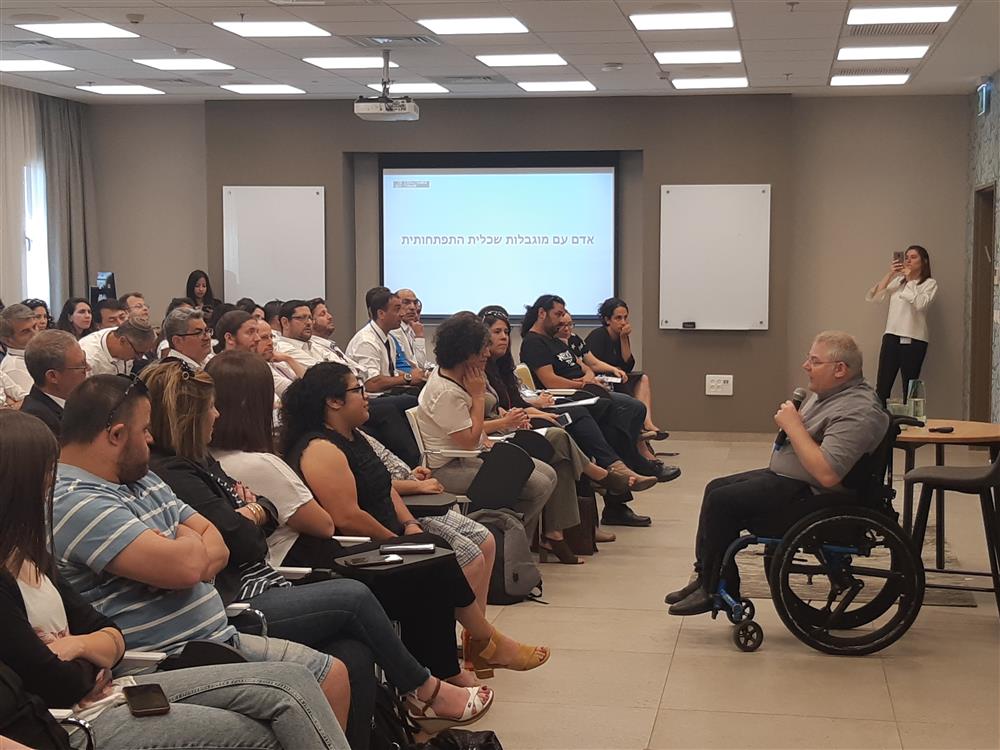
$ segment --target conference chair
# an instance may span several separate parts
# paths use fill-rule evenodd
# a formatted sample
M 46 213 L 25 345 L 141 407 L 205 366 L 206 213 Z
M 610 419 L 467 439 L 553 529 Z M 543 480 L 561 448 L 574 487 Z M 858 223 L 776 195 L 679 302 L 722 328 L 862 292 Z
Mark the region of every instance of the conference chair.
M 520 363 L 515 368 L 515 373 L 522 385 L 524 387 L 532 391 L 537 390 L 534 381 L 530 368 L 525 363 Z
M 415 439 L 420 457 L 420 465 L 427 467 L 427 456 L 431 454 L 447 458 L 475 458 L 481 456 L 481 451 L 475 450 L 442 450 L 428 451 L 425 446 L 417 418 L 420 406 L 406 410 L 406 416 Z M 467 514 L 470 502 L 469 498 L 464 495 L 452 495 L 448 495 L 454 498 L 463 514 Z M 408 498 L 403 498 L 405 503 Z

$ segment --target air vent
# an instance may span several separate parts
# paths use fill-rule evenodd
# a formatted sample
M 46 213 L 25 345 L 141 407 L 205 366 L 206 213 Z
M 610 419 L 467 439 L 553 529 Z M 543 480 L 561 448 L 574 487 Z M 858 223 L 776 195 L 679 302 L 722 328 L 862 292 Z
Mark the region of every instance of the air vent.
M 839 69 L 834 71 L 834 75 L 854 76 L 891 75 L 900 75 L 910 73 L 910 69 L 905 67 L 869 66 L 870 67 L 847 68 L 840 67 Z
M 387 48 L 391 49 L 436 46 L 440 46 L 441 42 L 434 37 L 422 35 L 412 36 L 348 36 L 344 38 L 362 47 L 371 48 Z
M 855 25 L 849 27 L 849 36 L 861 38 L 904 37 L 934 36 L 940 27 L 938 23 L 909 23 L 907 24 L 885 24 Z
M 74 51 L 82 49 L 78 46 L 64 41 L 58 41 L 39 39 L 23 39 L 21 40 L 6 40 L 0 41 L 0 49 L 9 51 L 26 52 L 67 51 Z
M 446 86 L 449 84 L 458 85 L 472 85 L 495 84 L 510 83 L 507 79 L 497 76 L 483 75 L 485 76 L 472 75 L 446 76 L 432 79 Z

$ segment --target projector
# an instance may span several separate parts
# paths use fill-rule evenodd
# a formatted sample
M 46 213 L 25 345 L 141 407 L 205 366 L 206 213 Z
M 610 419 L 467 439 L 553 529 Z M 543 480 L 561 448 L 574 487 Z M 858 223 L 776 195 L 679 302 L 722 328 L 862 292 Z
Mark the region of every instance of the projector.
M 363 120 L 388 122 L 407 121 L 415 121 L 419 119 L 419 107 L 411 98 L 407 97 L 392 99 L 386 97 L 374 98 L 361 97 L 354 102 L 354 113 Z

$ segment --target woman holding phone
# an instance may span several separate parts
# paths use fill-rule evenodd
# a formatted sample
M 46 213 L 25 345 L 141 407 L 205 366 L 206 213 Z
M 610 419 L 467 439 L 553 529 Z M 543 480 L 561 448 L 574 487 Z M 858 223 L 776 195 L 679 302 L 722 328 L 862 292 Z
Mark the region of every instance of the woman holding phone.
M 880 352 L 876 390 L 884 405 L 890 395 L 898 372 L 902 373 L 903 398 L 906 399 L 910 380 L 918 379 L 928 346 L 927 310 L 936 296 L 937 282 L 932 278 L 929 255 L 926 249 L 918 245 L 912 245 L 904 252 L 895 252 L 887 274 L 867 292 L 865 299 L 870 302 L 881 302 L 889 298 L 888 318 Z

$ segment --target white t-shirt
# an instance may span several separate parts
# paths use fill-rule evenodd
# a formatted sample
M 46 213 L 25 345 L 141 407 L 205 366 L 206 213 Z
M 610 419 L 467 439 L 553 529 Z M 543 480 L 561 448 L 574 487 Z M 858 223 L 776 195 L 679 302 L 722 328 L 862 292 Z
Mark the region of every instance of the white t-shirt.
M 7 354 L 0 363 L 0 372 L 26 393 L 30 390 L 33 384 L 33 380 L 30 374 L 27 370 L 24 357 L 24 350 L 8 349 Z
M 462 386 L 442 374 L 439 370 L 434 370 L 428 378 L 418 397 L 417 422 L 426 453 L 427 465 L 433 469 L 443 466 L 452 460 L 433 453 L 435 451 L 460 449 L 450 435 L 472 427 L 471 411 L 472 405 L 472 398 Z
M 8 375 L 4 371 L 0 370 L 0 406 L 22 401 L 27 396 L 28 392 L 19 385 Z
M 889 308 L 885 333 L 928 342 L 927 309 L 935 298 L 937 290 L 937 282 L 931 277 L 919 284 L 914 280 L 903 282 L 902 277 L 898 276 L 883 290 L 876 293 L 874 286 L 866 295 L 866 301 L 882 302 L 889 297 Z
M 299 537 L 299 533 L 287 525 L 288 519 L 301 507 L 313 499 L 313 494 L 289 466 L 274 454 L 266 453 L 212 450 L 212 454 L 229 476 L 243 484 L 256 494 L 265 496 L 273 503 L 278 512 L 279 528 L 268 537 L 268 563 L 273 566 L 280 566 L 288 552 Z

